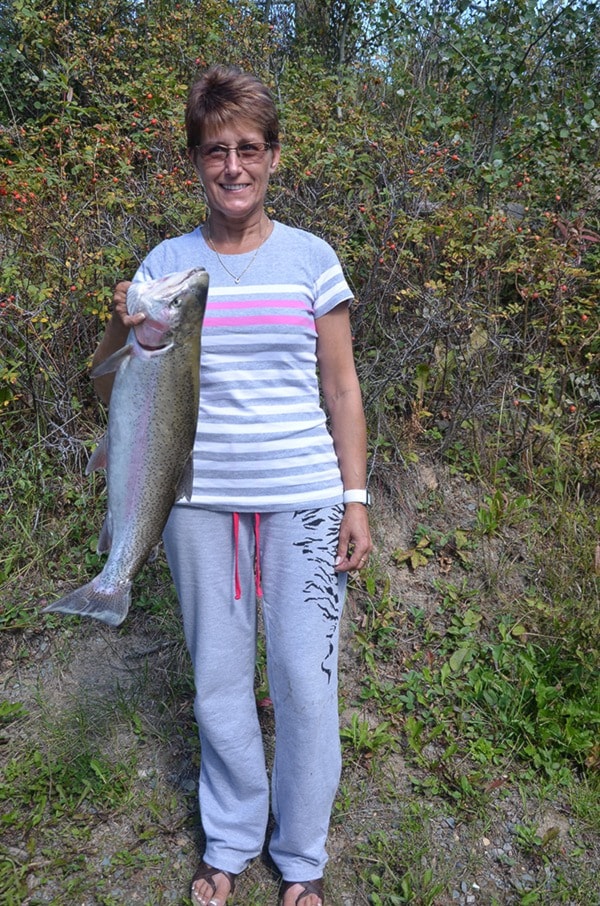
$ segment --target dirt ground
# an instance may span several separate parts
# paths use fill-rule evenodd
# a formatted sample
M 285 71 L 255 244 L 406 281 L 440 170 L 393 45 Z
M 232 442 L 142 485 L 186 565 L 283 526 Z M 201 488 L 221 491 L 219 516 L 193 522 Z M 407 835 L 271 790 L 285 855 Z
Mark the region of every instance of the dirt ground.
M 18 903 L 75 906 L 188 903 L 189 881 L 202 847 L 195 791 L 200 752 L 192 712 L 192 690 L 186 651 L 177 630 L 176 606 L 171 595 L 167 618 L 134 609 L 123 628 L 115 631 L 95 622 L 54 619 L 52 629 L 42 615 L 35 630 L 5 632 L 0 639 L 0 702 L 22 702 L 27 713 L 2 738 L 0 757 L 5 764 L 18 752 L 61 737 L 67 753 L 84 744 L 123 763 L 133 793 L 124 805 L 96 808 L 92 798 L 84 798 L 73 825 L 66 829 L 55 816 L 52 829 L 34 828 L 26 836 L 0 830 L 0 858 L 26 874 L 26 895 L 17 900 L 5 887 L 6 906 Z M 378 884 L 369 873 L 385 879 L 410 877 L 412 887 L 394 899 L 383 887 L 376 902 L 385 906 L 410 903 L 428 906 L 560 903 L 570 906 L 600 905 L 600 842 L 573 813 L 566 800 L 541 798 L 535 783 L 526 790 L 507 776 L 496 780 L 485 812 L 460 809 L 435 792 L 428 792 L 427 771 L 412 759 L 399 731 L 398 749 L 370 764 L 348 752 L 332 822 L 326 888 L 329 906 L 367 905 Z M 407 545 L 414 530 L 416 501 L 428 494 L 438 494 L 447 524 L 457 526 L 473 519 L 479 502 L 475 488 L 423 467 L 402 487 L 387 487 L 378 494 L 373 518 L 378 566 L 389 574 L 393 595 L 432 610 L 436 596 L 430 568 L 412 572 L 393 566 L 390 552 Z M 361 619 L 360 587 L 350 595 L 343 622 L 340 691 L 343 726 L 357 713 L 375 726 L 382 720 L 375 707 L 357 701 L 364 667 L 353 642 L 354 627 Z M 239 880 L 234 903 L 238 906 L 276 904 L 278 880 L 267 857 L 256 860 Z M 515 595 L 528 580 L 516 537 L 504 541 L 497 555 L 507 565 L 506 580 Z M 268 703 L 259 708 L 268 758 L 273 747 L 273 718 Z M 553 843 L 547 848 L 523 845 L 523 826 Z M 571 895 L 556 879 L 571 876 Z

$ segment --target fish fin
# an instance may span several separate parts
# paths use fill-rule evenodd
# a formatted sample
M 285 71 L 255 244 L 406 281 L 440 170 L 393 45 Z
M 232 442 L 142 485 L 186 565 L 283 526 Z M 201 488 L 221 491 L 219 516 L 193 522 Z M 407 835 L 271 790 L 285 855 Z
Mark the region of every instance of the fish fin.
M 85 474 L 88 475 L 94 470 L 107 468 L 107 434 L 104 434 L 100 439 L 89 459 L 85 470 Z
M 103 523 L 97 545 L 96 552 L 99 554 L 109 553 L 112 545 L 112 519 L 108 511 Z
M 133 349 L 133 344 L 128 344 L 118 350 L 98 365 L 92 370 L 90 375 L 92 379 L 117 371 L 123 361 L 130 356 Z
M 154 563 L 158 557 L 161 542 L 158 542 L 152 549 L 149 554 L 146 562 L 149 564 Z
M 191 498 L 193 491 L 193 453 L 190 454 L 184 466 L 176 489 L 175 500 L 178 500 L 184 497 L 189 501 Z
M 129 609 L 131 597 L 131 582 L 113 592 L 105 591 L 96 587 L 96 579 L 91 582 L 73 591 L 57 601 L 52 603 L 44 608 L 43 612 L 57 612 L 92 617 L 112 626 L 119 626 L 125 619 Z

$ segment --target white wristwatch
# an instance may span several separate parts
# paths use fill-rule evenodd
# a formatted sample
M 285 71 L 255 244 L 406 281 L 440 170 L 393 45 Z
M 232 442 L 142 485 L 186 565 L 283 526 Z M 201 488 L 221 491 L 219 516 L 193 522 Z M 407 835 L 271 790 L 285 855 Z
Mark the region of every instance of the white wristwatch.
M 346 504 L 356 502 L 361 503 L 366 506 L 371 506 L 371 495 L 367 489 L 351 489 L 343 492 L 343 503 Z

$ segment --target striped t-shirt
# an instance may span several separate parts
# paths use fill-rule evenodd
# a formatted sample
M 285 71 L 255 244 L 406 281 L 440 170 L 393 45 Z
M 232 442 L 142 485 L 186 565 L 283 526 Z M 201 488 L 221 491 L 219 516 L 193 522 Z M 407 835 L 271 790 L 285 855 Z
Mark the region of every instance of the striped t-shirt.
M 151 279 L 203 265 L 211 277 L 202 335 L 199 418 L 194 450 L 193 495 L 188 505 L 240 512 L 280 511 L 332 505 L 342 501 L 342 485 L 339 467 L 320 400 L 316 365 L 317 319 L 352 296 L 335 252 L 326 242 L 310 233 L 275 222 L 272 233 L 256 253 L 220 256 L 233 274 L 242 276 L 237 286 L 199 230 L 163 242 L 146 257 L 134 279 Z

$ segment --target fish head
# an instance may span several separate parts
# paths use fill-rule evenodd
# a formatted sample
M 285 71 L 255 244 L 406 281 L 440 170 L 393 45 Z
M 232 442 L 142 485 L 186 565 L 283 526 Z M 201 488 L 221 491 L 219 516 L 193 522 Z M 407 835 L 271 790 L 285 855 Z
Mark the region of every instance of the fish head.
M 127 310 L 131 316 L 142 312 L 146 318 L 134 327 L 135 338 L 142 348 L 151 351 L 156 351 L 171 345 L 177 338 L 182 339 L 188 334 L 199 333 L 205 311 L 209 280 L 207 271 L 203 268 L 198 267 L 186 271 L 172 273 L 158 279 L 132 283 L 127 294 Z

